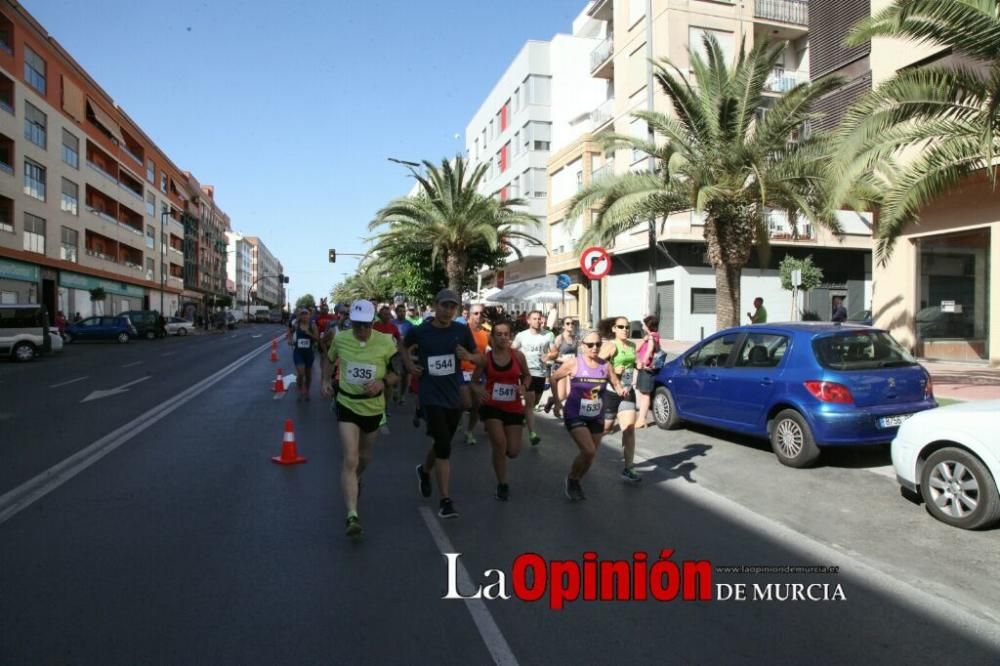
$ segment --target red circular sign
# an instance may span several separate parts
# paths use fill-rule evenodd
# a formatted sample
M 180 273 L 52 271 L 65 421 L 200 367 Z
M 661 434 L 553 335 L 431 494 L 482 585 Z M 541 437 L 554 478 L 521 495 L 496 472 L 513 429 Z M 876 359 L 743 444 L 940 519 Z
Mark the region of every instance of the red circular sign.
M 594 246 L 586 249 L 581 255 L 580 264 L 582 272 L 591 280 L 598 280 L 604 278 L 610 273 L 612 264 L 610 254 L 603 248 Z

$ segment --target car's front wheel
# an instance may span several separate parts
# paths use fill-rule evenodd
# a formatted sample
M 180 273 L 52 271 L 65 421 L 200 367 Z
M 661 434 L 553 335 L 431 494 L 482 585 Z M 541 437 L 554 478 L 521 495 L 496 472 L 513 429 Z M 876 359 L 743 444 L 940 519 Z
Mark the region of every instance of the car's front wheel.
M 652 402 L 652 410 L 655 422 L 662 429 L 672 429 L 677 427 L 680 423 L 680 419 L 677 413 L 676 404 L 671 392 L 667 387 L 661 386 L 654 391 Z
M 920 492 L 929 513 L 944 523 L 964 529 L 978 529 L 994 525 L 1000 518 L 1000 498 L 994 478 L 981 460 L 965 450 L 957 448 L 944 448 L 933 453 L 926 461 L 921 473 Z
M 189 333 L 188 332 L 186 327 L 182 327 L 177 330 L 177 334 L 180 336 L 185 336 Z
M 116 338 L 119 343 L 124 344 L 128 342 L 129 342 L 129 336 L 126 332 L 122 332 L 118 334 L 117 338 Z
M 787 409 L 780 412 L 775 416 L 770 425 L 770 440 L 772 449 L 780 462 L 785 465 L 796 468 L 803 468 L 812 465 L 820 455 L 820 450 L 813 438 L 810 427 L 803 416 L 798 412 L 792 409 Z
M 22 342 L 15 346 L 12 351 L 12 355 L 15 360 L 19 362 L 25 362 L 33 360 L 37 354 L 34 346 L 27 342 Z

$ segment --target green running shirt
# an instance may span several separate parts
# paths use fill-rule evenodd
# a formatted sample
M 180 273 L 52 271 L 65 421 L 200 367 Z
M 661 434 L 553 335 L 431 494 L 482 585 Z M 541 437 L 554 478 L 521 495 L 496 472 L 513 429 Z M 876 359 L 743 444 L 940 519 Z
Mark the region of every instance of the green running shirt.
M 331 363 L 339 363 L 339 376 L 337 401 L 345 407 L 360 416 L 375 416 L 385 413 L 385 392 L 376 397 L 362 398 L 351 397 L 344 392 L 354 395 L 363 393 L 365 384 L 371 381 L 384 379 L 391 358 L 397 351 L 393 337 L 373 330 L 368 341 L 361 343 L 350 329 L 336 334 L 328 352 L 328 358 Z

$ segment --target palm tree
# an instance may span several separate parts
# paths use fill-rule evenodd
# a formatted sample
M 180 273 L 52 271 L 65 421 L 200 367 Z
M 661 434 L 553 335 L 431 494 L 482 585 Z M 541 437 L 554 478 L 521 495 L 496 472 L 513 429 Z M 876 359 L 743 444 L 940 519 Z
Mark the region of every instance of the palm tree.
M 376 253 L 389 248 L 403 246 L 426 254 L 433 266 L 442 261 L 448 280 L 448 288 L 460 292 L 469 268 L 468 258 L 472 250 L 484 247 L 491 251 L 506 248 L 521 258 L 522 253 L 512 241 L 521 240 L 540 247 L 543 242 L 521 229 L 538 225 L 538 217 L 518 209 L 526 205 L 524 200 L 515 198 L 502 201 L 495 197 L 482 195 L 478 190 L 489 165 L 483 164 L 469 172 L 466 160 L 459 156 L 453 162 L 443 159 L 440 168 L 428 161 L 422 161 L 426 175 L 422 175 L 412 166 L 407 166 L 420 185 L 420 192 L 415 196 L 394 199 L 377 213 L 369 228 L 374 231 L 384 228 L 376 237 L 372 252 Z
M 882 197 L 876 241 L 876 258 L 883 264 L 889 259 L 894 243 L 907 225 L 917 221 L 920 210 L 972 173 L 986 169 L 992 186 L 996 186 L 996 157 L 1000 152 L 1000 0 L 900 0 L 856 26 L 848 37 L 848 44 L 860 44 L 876 36 L 901 38 L 948 48 L 953 52 L 979 62 L 979 66 L 928 67 L 901 71 L 846 113 L 838 134 L 841 147 L 834 172 L 842 190 L 861 177 L 873 175 L 887 183 Z M 919 149 L 919 153 L 901 165 L 904 149 Z
M 580 247 L 593 243 L 610 245 L 618 235 L 654 218 L 665 219 L 668 215 L 690 209 L 705 215 L 704 235 L 711 264 L 715 269 L 717 294 L 716 321 L 718 329 L 739 324 L 740 276 L 756 243 L 766 257 L 768 246 L 767 209 L 785 210 L 793 224 L 802 215 L 815 225 L 841 232 L 825 196 L 826 139 L 819 135 L 791 140 L 813 116 L 809 110 L 816 100 L 840 84 L 837 80 L 801 84 L 774 101 L 763 116 L 759 111 L 768 105 L 763 89 L 786 44 L 778 42 L 757 43 L 748 53 L 742 45 L 735 63 L 730 67 L 715 36 L 704 36 L 706 59 L 694 47 L 690 51 L 692 82 L 666 58 L 654 64 L 656 80 L 670 101 L 675 115 L 646 111 L 633 114 L 645 121 L 657 138 L 656 142 L 618 134 L 609 138 L 615 148 L 637 149 L 655 158 L 655 172 L 630 172 L 595 182 L 575 196 L 571 214 L 577 215 L 596 207 L 594 220 L 580 240 Z M 650 261 L 650 285 L 655 285 L 655 268 Z M 655 229 L 650 235 L 650 248 L 656 244 Z

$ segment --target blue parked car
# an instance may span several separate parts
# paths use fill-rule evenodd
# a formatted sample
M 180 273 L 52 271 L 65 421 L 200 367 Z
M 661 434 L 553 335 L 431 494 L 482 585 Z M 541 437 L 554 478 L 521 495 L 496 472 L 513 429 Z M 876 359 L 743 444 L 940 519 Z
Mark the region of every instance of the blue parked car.
M 861 325 L 821 323 L 779 323 L 730 328 L 709 337 L 666 365 L 656 374 L 652 410 L 658 426 L 669 430 L 685 420 L 768 439 L 780 462 L 791 467 L 805 467 L 816 461 L 823 446 L 883 444 L 892 441 L 900 424 L 912 414 L 936 407 L 930 375 L 885 331 Z
M 69 343 L 75 340 L 116 340 L 120 343 L 127 343 L 129 339 L 139 334 L 127 315 L 119 315 L 117 316 L 99 316 L 89 317 L 78 322 L 67 326 L 64 338 L 64 343 Z

